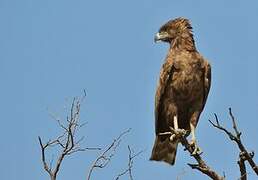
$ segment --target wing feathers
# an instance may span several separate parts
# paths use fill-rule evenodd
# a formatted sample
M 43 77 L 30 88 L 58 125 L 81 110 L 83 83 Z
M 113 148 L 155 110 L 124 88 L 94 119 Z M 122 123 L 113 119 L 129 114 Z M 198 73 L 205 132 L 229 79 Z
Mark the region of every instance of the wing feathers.
M 204 63 L 204 91 L 203 102 L 203 106 L 202 111 L 204 107 L 207 100 L 208 94 L 210 89 L 211 83 L 211 67 L 208 61 L 205 60 Z
M 162 107 L 161 106 L 162 99 L 164 95 L 166 89 L 169 84 L 170 84 L 169 81 L 170 80 L 172 79 L 174 66 L 173 65 L 173 61 L 166 60 L 166 63 L 164 64 L 163 65 L 160 75 L 159 83 L 157 88 L 155 100 L 155 119 L 156 135 L 159 131 L 159 125 L 157 125 L 161 122 L 158 122 L 160 111 Z

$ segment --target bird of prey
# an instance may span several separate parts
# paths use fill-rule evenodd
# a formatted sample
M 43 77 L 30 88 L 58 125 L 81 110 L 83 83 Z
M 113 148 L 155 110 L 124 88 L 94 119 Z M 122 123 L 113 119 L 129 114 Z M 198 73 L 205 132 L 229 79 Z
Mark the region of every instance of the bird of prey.
M 193 154 L 199 153 L 200 150 L 197 145 L 195 131 L 200 115 L 205 105 L 209 91 L 211 82 L 211 68 L 209 62 L 203 58 L 196 48 L 191 25 L 188 19 L 182 18 L 176 18 L 165 23 L 159 30 L 155 37 L 155 42 L 160 41 L 167 42 L 170 46 L 166 59 L 161 69 L 159 81 L 157 88 L 155 100 L 155 126 L 156 136 L 150 160 L 163 161 L 169 164 L 173 165 L 175 161 L 177 146 L 180 141 L 175 135 L 175 130 L 184 130 L 191 133 L 191 144 L 194 150 Z

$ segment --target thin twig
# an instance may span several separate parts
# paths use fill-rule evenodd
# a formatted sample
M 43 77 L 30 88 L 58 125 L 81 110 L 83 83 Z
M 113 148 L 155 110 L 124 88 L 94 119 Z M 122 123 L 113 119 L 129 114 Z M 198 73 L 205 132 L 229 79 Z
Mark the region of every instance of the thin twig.
M 104 151 L 99 155 L 93 163 L 89 170 L 87 177 L 87 180 L 90 180 L 92 173 L 94 169 L 99 168 L 101 169 L 104 168 L 110 163 L 111 159 L 115 154 L 117 148 L 120 144 L 122 138 L 125 134 L 129 133 L 131 129 L 129 129 L 121 133 L 118 137 L 114 139 L 112 143 L 106 147 Z
M 134 154 L 133 151 L 129 145 L 127 147 L 129 152 L 128 157 L 128 163 L 127 168 L 116 176 L 115 180 L 119 180 L 119 178 L 128 173 L 129 177 L 129 180 L 133 180 L 132 170 L 134 159 L 134 158 L 138 156 L 145 151 L 142 150 Z

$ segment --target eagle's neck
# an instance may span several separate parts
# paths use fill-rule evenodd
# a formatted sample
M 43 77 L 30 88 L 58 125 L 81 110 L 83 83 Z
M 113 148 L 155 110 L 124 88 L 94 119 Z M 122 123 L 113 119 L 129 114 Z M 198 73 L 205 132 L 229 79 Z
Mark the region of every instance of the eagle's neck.
M 196 51 L 195 42 L 193 38 L 193 36 L 191 32 L 190 31 L 187 31 L 183 32 L 179 35 L 173 40 L 172 39 L 171 45 L 171 49 L 178 50 L 179 50 Z

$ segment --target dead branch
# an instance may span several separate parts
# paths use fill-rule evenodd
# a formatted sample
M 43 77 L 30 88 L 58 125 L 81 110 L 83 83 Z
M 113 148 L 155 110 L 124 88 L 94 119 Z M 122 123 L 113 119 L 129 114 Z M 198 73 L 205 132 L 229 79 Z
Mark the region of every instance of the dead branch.
M 192 169 L 196 169 L 210 177 L 211 179 L 216 180 L 222 180 L 225 178 L 221 176 L 209 167 L 202 158 L 201 159 L 200 153 L 194 153 L 194 147 L 188 142 L 187 137 L 189 134 L 189 132 L 183 129 L 175 129 L 171 127 L 170 128 L 171 130 L 174 135 L 175 135 L 176 139 L 180 139 L 179 140 L 184 147 L 185 148 L 184 150 L 189 152 L 192 157 L 194 157 L 197 162 L 197 164 L 188 164 Z
M 194 169 L 198 170 L 204 174 L 205 174 L 211 178 L 211 179 L 216 180 L 222 180 L 225 178 L 221 176 L 208 166 L 202 158 L 199 153 L 193 154 L 194 150 L 194 149 L 190 144 L 186 138 L 185 136 L 181 136 L 180 141 L 183 146 L 184 146 L 185 150 L 186 150 L 194 157 L 197 162 L 197 164 L 192 164 L 188 163 L 189 166 L 193 169 Z
M 232 112 L 231 108 L 229 108 L 229 114 L 232 121 L 232 122 L 234 133 L 231 132 L 222 126 L 220 125 L 219 120 L 216 114 L 214 114 L 216 123 L 213 122 L 209 120 L 209 121 L 213 126 L 214 127 L 222 131 L 227 134 L 230 139 L 231 140 L 237 144 L 239 149 L 240 150 L 238 163 L 241 174 L 241 178 L 239 179 L 243 180 L 247 179 L 246 169 L 245 165 L 245 161 L 247 161 L 252 168 L 254 172 L 258 175 L 258 167 L 254 161 L 253 162 L 254 152 L 249 153 L 246 149 L 242 142 L 241 137 L 242 134 L 238 129 L 235 118 Z
M 63 133 L 59 136 L 53 140 L 50 140 L 46 143 L 44 145 L 40 136 L 38 138 L 41 150 L 41 159 L 45 170 L 49 175 L 51 179 L 52 180 L 56 180 L 57 175 L 60 169 L 60 167 L 65 157 L 74 153 L 82 151 L 91 150 L 102 150 L 99 148 L 92 147 L 82 148 L 81 149 L 80 144 L 84 137 L 80 138 L 77 142 L 76 138 L 76 134 L 79 129 L 81 126 L 79 123 L 81 102 L 82 102 L 86 95 L 86 94 L 81 98 L 74 98 L 70 109 L 70 114 L 66 119 L 65 124 L 64 124 L 58 119 L 56 119 L 59 126 L 63 131 Z M 52 168 L 52 161 L 49 163 L 47 163 L 46 156 L 46 150 L 52 149 L 50 148 L 54 146 L 57 146 L 60 150 L 60 152 L 57 158 L 54 168 Z
M 87 177 L 87 180 L 90 180 L 92 173 L 94 169 L 99 168 L 101 169 L 106 167 L 110 162 L 112 158 L 115 154 L 117 147 L 119 146 L 123 136 L 128 133 L 129 133 L 131 129 L 129 129 L 121 133 L 118 137 L 114 139 L 112 143 L 106 147 L 104 151 L 99 155 L 93 163 L 89 170 Z
M 133 164 L 134 160 L 134 158 L 140 155 L 143 151 L 143 150 L 140 151 L 134 154 L 132 149 L 131 149 L 129 145 L 128 144 L 128 149 L 129 153 L 128 158 L 128 165 L 126 169 L 119 174 L 117 176 L 115 179 L 115 180 L 119 180 L 119 178 L 128 173 L 129 175 L 129 179 L 132 180 L 133 180 L 132 171 Z
M 246 171 L 245 160 L 246 160 L 244 155 L 240 152 L 239 154 L 239 158 L 238 163 L 241 175 L 239 179 L 240 180 L 247 180 L 247 175 Z

